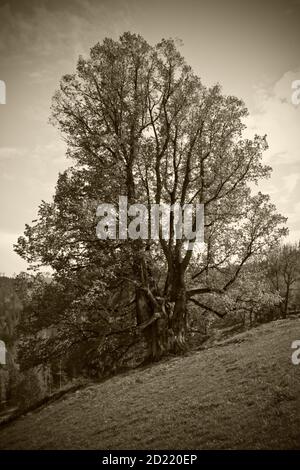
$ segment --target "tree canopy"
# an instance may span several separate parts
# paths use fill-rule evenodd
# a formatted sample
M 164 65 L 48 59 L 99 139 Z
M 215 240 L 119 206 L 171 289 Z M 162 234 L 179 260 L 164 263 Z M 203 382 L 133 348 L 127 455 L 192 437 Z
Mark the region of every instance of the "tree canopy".
M 253 139 L 243 138 L 247 108 L 239 98 L 223 95 L 220 86 L 205 87 L 179 52 L 175 41 L 168 39 L 152 47 L 140 35 L 125 33 L 118 40 L 106 39 L 92 48 L 87 59 L 79 58 L 75 74 L 64 75 L 52 103 L 52 121 L 61 131 L 67 145 L 67 154 L 73 164 L 59 176 L 53 201 L 41 203 L 36 221 L 26 226 L 24 236 L 20 237 L 15 249 L 26 260 L 37 267 L 42 265 L 51 266 L 55 274 L 55 281 L 66 300 L 53 321 L 58 329 L 64 321 L 74 324 L 70 331 L 74 338 L 74 329 L 79 330 L 81 341 L 93 338 L 97 351 L 104 350 L 113 337 L 126 349 L 138 330 L 144 334 L 152 358 L 157 358 L 166 352 L 184 350 L 190 302 L 221 315 L 213 304 L 213 299 L 231 296 L 236 303 L 236 286 L 248 265 L 255 259 L 259 259 L 288 232 L 283 225 L 286 219 L 277 212 L 268 195 L 251 192 L 250 185 L 270 176 L 271 168 L 263 164 L 262 157 L 267 147 L 266 136 L 255 135 Z M 205 249 L 188 249 L 184 239 L 177 239 L 171 228 L 169 241 L 160 236 L 158 240 L 99 240 L 96 235 L 96 209 L 99 203 L 117 203 L 120 195 L 127 196 L 130 203 L 153 204 L 203 204 L 205 217 L 204 228 Z

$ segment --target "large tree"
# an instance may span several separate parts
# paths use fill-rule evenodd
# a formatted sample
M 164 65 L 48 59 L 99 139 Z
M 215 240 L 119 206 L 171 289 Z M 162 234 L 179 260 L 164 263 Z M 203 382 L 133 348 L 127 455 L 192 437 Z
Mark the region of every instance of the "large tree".
M 67 154 L 74 164 L 59 177 L 53 202 L 41 204 L 37 221 L 31 226 L 26 226 L 25 235 L 19 238 L 16 251 L 29 262 L 51 266 L 56 274 L 56 279 L 76 290 L 77 305 L 89 320 L 89 312 L 93 311 L 95 338 L 122 333 L 122 312 L 135 305 L 136 320 L 132 320 L 132 329 L 137 325 L 144 334 L 152 357 L 160 357 L 164 352 L 184 350 L 187 327 L 187 314 L 190 301 L 213 311 L 211 299 L 227 295 L 251 259 L 263 256 L 266 249 L 275 245 L 285 232 L 281 225 L 286 220 L 279 215 L 267 195 L 251 193 L 250 184 L 270 175 L 271 168 L 262 163 L 262 153 L 267 147 L 266 138 L 255 135 L 252 140 L 243 138 L 244 121 L 247 111 L 242 101 L 234 96 L 223 96 L 219 84 L 207 89 L 178 52 L 174 40 L 163 40 L 153 48 L 139 35 L 124 33 L 118 41 L 107 39 L 91 48 L 89 59 L 79 58 L 76 73 L 63 77 L 53 100 L 52 120 L 60 128 L 67 144 Z M 96 209 L 99 203 L 118 203 L 119 195 L 128 196 L 129 203 L 158 204 L 203 204 L 205 217 L 205 251 L 177 238 L 171 224 L 169 240 L 165 240 L 160 231 L 159 240 L 99 240 L 96 235 Z M 128 324 L 123 325 L 123 333 L 129 334 Z

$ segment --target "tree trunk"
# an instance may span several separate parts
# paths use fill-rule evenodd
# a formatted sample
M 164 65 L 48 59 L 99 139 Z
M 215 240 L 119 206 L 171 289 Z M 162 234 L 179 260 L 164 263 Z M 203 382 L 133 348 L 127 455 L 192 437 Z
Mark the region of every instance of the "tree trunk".
M 148 360 L 158 360 L 164 355 L 170 353 L 180 354 L 186 351 L 187 313 L 187 305 L 186 292 L 183 277 L 179 269 L 174 277 L 168 277 L 172 279 L 163 297 L 156 296 L 154 300 L 146 289 L 137 289 L 136 297 L 137 313 L 137 322 L 141 329 L 148 345 Z
M 286 318 L 288 312 L 289 296 L 290 287 L 290 283 L 287 283 L 287 288 L 285 298 L 284 305 L 283 318 Z

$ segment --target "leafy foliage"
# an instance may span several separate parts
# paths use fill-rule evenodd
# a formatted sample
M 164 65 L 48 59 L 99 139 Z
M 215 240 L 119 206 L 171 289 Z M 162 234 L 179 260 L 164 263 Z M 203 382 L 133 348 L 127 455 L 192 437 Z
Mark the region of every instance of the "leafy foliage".
M 188 306 L 193 303 L 220 316 L 231 310 L 245 309 L 249 301 L 255 309 L 254 293 L 258 280 L 246 269 L 250 262 L 265 255 L 270 247 L 275 247 L 287 231 L 282 225 L 286 219 L 278 214 L 268 195 L 250 193 L 249 184 L 270 176 L 271 168 L 263 164 L 262 155 L 267 146 L 266 137 L 243 138 L 244 122 L 247 112 L 243 102 L 234 96 L 224 96 L 219 85 L 206 88 L 178 51 L 174 40 L 164 40 L 152 47 L 139 35 L 124 33 L 118 42 L 108 38 L 93 47 L 87 60 L 80 56 L 75 74 L 65 74 L 53 99 L 52 122 L 59 127 L 67 143 L 67 153 L 74 165 L 59 176 L 53 201 L 40 204 L 37 221 L 28 226 L 14 249 L 37 269 L 42 265 L 51 267 L 54 271 L 53 283 L 34 289 L 28 312 L 28 330 L 51 329 L 54 333 L 42 341 L 35 336 L 40 351 L 39 360 L 49 354 L 60 354 L 76 345 L 85 344 L 98 355 L 115 359 L 139 339 L 142 331 L 153 359 L 169 351 L 185 350 Z M 96 208 L 100 202 L 117 203 L 119 195 L 127 195 L 130 202 L 149 204 L 200 203 L 204 205 L 205 221 L 205 250 L 192 249 L 185 239 L 177 240 L 173 229 L 167 242 L 160 234 L 159 240 L 99 240 L 96 236 Z M 260 301 L 268 303 L 268 294 L 262 287 Z

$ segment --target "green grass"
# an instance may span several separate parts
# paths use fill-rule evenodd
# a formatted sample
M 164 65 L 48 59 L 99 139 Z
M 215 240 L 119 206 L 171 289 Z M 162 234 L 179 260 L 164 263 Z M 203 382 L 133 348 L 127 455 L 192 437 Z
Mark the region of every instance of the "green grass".
M 291 362 L 291 342 L 300 338 L 300 319 L 273 322 L 234 336 L 208 349 L 183 357 L 171 359 L 144 369 L 118 376 L 99 384 L 95 384 L 65 396 L 60 400 L 21 418 L 0 429 L 0 448 L 7 449 L 221 449 L 300 449 L 300 366 L 294 366 Z

